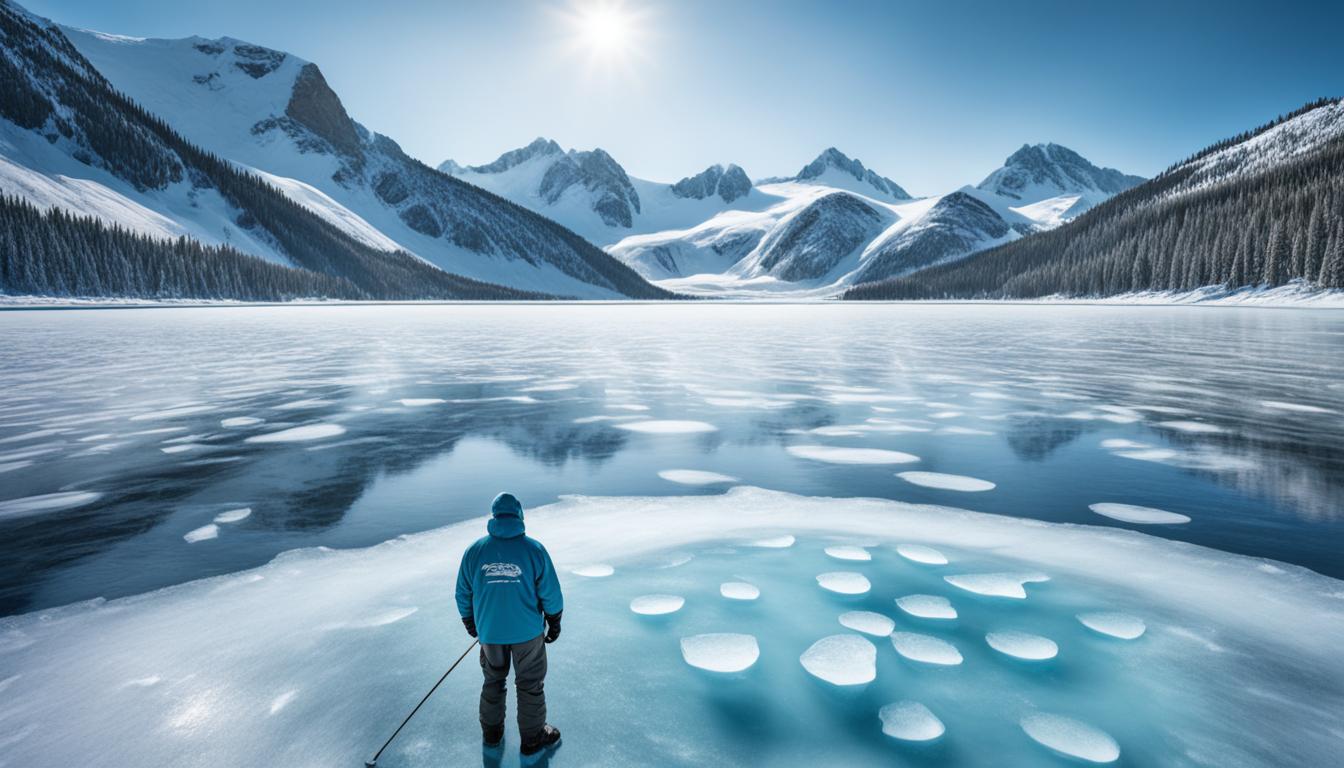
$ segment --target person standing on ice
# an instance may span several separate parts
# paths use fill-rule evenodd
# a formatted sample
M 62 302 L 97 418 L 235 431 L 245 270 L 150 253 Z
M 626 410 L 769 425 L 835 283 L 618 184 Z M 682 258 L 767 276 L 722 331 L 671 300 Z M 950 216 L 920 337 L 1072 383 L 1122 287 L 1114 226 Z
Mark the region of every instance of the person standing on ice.
M 511 494 L 500 493 L 491 504 L 492 519 L 487 524 L 488 535 L 475 542 L 463 555 L 457 578 L 456 601 L 466 631 L 480 642 L 480 660 L 484 679 L 480 699 L 479 717 L 486 747 L 497 747 L 503 742 L 506 707 L 506 682 L 512 662 L 518 701 L 517 715 L 523 755 L 532 755 L 560 741 L 560 731 L 547 723 L 544 684 L 547 667 L 545 646 L 561 636 L 562 591 L 551 558 L 541 543 L 525 535 L 522 504 Z

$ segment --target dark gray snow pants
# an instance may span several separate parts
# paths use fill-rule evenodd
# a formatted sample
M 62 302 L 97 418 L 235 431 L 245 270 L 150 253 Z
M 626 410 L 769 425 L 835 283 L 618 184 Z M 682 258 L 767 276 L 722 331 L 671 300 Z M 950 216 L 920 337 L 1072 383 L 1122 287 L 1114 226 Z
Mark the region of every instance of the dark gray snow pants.
M 546 708 L 544 692 L 544 679 L 547 671 L 546 652 L 542 634 L 526 642 L 509 645 L 480 644 L 480 660 L 484 678 L 480 700 L 479 718 L 482 726 L 498 726 L 504 723 L 506 711 L 506 684 L 511 662 L 513 667 L 518 701 L 518 721 L 520 736 L 524 741 L 539 736 L 546 721 Z

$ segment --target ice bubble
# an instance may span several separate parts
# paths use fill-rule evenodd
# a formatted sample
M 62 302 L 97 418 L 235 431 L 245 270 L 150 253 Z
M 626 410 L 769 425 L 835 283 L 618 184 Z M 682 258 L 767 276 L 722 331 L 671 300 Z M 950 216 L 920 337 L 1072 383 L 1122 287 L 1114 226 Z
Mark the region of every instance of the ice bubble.
M 644 420 L 640 421 L 626 422 L 613 425 L 617 428 L 630 431 L 649 434 L 686 434 L 703 433 L 717 431 L 717 427 L 706 422 L 691 420 Z
M 796 541 L 794 535 L 782 535 L 780 536 L 758 539 L 747 544 L 747 546 L 762 548 L 773 548 L 775 549 L 792 547 Z
M 636 597 L 630 603 L 630 610 L 634 613 L 641 615 L 663 615 L 678 612 L 683 606 L 686 600 L 681 596 L 662 594 L 652 594 Z
M 958 615 L 956 610 L 947 598 L 941 596 L 921 594 L 914 594 L 895 599 L 895 603 L 901 610 L 910 615 L 918 618 L 942 620 L 949 620 L 956 619 Z
M 917 462 L 919 457 L 906 453 L 882 449 L 853 448 L 817 445 L 793 445 L 786 448 L 787 452 L 795 457 L 836 464 L 897 464 Z
M 661 478 L 668 481 L 685 485 L 706 485 L 738 482 L 739 478 L 724 474 L 708 471 L 685 469 L 670 469 L 660 471 L 656 474 Z
M 1110 735 L 1095 727 L 1069 717 L 1044 713 L 1032 713 L 1021 718 L 1020 724 L 1024 732 L 1035 741 L 1058 753 L 1092 763 L 1108 763 L 1116 761 L 1120 755 L 1120 747 Z
M 1049 576 L 1038 572 L 1000 572 L 996 573 L 964 574 L 945 576 L 944 581 L 966 591 L 985 596 L 1025 599 L 1027 595 L 1024 584 L 1049 581 Z
M 755 664 L 760 654 L 756 638 L 748 634 L 724 633 L 711 633 L 680 638 L 680 644 L 683 657 L 688 665 L 713 672 L 730 673 L 743 671 Z
M 1207 434 L 1220 433 L 1225 431 L 1222 427 L 1204 422 L 1185 420 L 1174 420 L 1168 421 L 1158 422 L 1155 426 L 1193 434 Z
M 992 482 L 965 476 L 932 472 L 908 471 L 897 473 L 897 476 L 909 483 L 919 486 L 943 490 L 949 490 L 967 492 L 980 492 L 992 490 L 997 486 Z
M 985 637 L 987 644 L 996 651 L 1015 658 L 1034 661 L 1047 660 L 1056 657 L 1058 653 L 1058 645 L 1047 637 L 1016 631 L 988 632 Z
M 445 400 L 437 398 L 405 398 L 397 401 L 403 406 L 412 408 L 419 407 L 423 407 L 441 404 L 445 403 Z
M 614 572 L 614 567 L 608 564 L 599 563 L 586 565 L 573 569 L 571 572 L 577 575 L 592 578 L 602 578 L 611 576 Z
M 936 549 L 928 546 L 915 544 L 899 544 L 896 548 L 897 553 L 906 559 L 918 563 L 932 565 L 944 565 L 948 563 L 948 559 L 943 553 Z
M 882 637 L 888 636 L 895 629 L 895 622 L 889 617 L 882 614 L 870 611 L 850 611 L 839 615 L 839 623 L 847 628 L 870 635 Z
M 252 514 L 251 508 L 241 508 L 222 512 L 214 518 L 214 522 L 218 524 L 226 524 L 235 523 L 244 520 Z
M 824 681 L 839 686 L 864 685 L 876 679 L 876 647 L 867 639 L 856 635 L 842 634 L 825 637 L 812 644 L 800 657 L 800 662 L 807 672 Z
M 217 538 L 219 531 L 218 525 L 212 523 L 192 530 L 182 536 L 189 543 L 194 543 Z
M 1147 626 L 1143 620 L 1135 616 L 1119 612 L 1090 612 L 1077 614 L 1077 619 L 1087 628 L 1098 633 L 1124 640 L 1131 640 L 1136 639 L 1144 634 Z
M 1330 409 L 1307 404 L 1278 401 L 1261 401 L 1262 406 L 1269 409 L 1301 413 L 1309 413 L 1318 414 L 1333 413 L 1336 412 Z
M 720 585 L 720 594 L 727 599 L 748 601 L 757 599 L 760 594 L 759 588 L 752 584 L 744 582 L 726 582 Z
M 256 425 L 264 422 L 264 420 L 256 417 L 234 417 L 221 420 L 220 425 L 225 428 L 238 428 Z
M 342 426 L 335 424 L 318 423 L 296 427 L 246 438 L 244 442 L 249 443 L 278 443 L 310 441 L 338 436 L 344 434 L 347 430 Z
M 870 553 L 862 547 L 849 545 L 835 545 L 824 548 L 825 554 L 835 559 L 851 561 L 868 561 L 872 559 Z
M 860 573 L 854 572 L 828 572 L 817 575 L 816 580 L 823 589 L 840 594 L 849 595 L 865 594 L 872 588 L 868 579 Z
M 882 723 L 882 730 L 885 735 L 904 741 L 921 742 L 930 741 L 941 737 L 945 732 L 945 725 L 927 707 L 918 702 L 906 700 L 887 704 L 880 709 L 879 716 Z
M 289 690 L 276 697 L 271 703 L 269 709 L 269 714 L 274 715 L 284 708 L 294 699 L 298 692 L 297 690 Z
M 103 494 L 96 492 L 67 491 L 0 501 L 0 519 L 21 517 L 72 508 L 87 505 L 101 498 Z
M 1189 523 L 1191 518 L 1185 515 L 1154 508 L 1127 504 L 1113 503 L 1096 503 L 1088 506 L 1095 513 L 1109 518 L 1130 523 L 1164 525 Z
M 947 666 L 961 665 L 963 658 L 955 646 L 939 638 L 929 635 L 906 632 L 894 632 L 890 636 L 894 648 L 902 656 L 913 661 L 929 664 Z

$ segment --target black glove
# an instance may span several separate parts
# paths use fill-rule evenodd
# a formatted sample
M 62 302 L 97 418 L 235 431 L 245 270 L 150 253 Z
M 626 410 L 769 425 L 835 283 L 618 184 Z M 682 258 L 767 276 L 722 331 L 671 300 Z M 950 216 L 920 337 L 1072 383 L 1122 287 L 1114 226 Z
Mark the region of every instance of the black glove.
M 562 612 L 553 615 L 549 614 L 545 614 L 545 620 L 547 627 L 544 642 L 548 644 L 554 642 L 561 635 L 561 620 Z
M 478 635 L 475 621 L 473 616 L 462 617 L 463 624 L 467 632 L 471 637 L 476 638 Z

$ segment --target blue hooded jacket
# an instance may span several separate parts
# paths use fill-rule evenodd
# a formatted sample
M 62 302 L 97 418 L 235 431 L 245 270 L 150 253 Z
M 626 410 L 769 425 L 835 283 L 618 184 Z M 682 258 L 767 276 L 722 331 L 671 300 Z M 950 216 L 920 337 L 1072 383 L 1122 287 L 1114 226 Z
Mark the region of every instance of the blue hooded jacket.
M 457 578 L 456 599 L 460 616 L 474 618 L 480 642 L 484 644 L 505 645 L 527 642 L 541 634 L 544 628 L 543 614 L 556 615 L 564 609 L 561 588 L 550 556 L 541 543 L 525 535 L 522 506 L 511 494 L 501 493 L 492 504 L 492 517 L 487 526 L 489 535 L 478 540 L 464 553 Z

